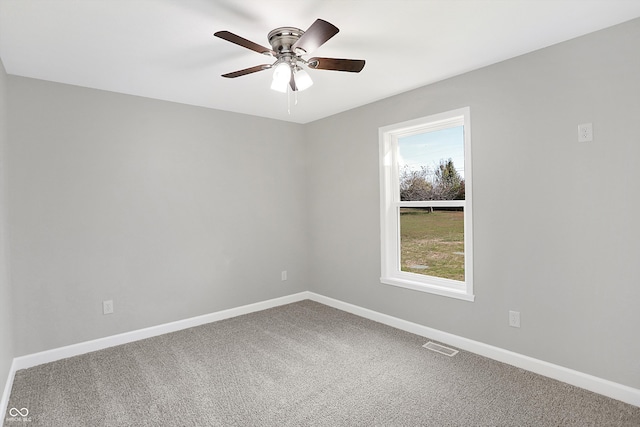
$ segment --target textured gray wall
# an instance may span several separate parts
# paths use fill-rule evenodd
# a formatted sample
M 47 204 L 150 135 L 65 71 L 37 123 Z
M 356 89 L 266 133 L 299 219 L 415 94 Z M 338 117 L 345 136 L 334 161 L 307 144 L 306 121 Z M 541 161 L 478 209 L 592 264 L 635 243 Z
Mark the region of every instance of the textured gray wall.
M 287 295 L 307 289 L 307 220 L 304 182 L 305 152 L 300 125 L 19 77 L 9 76 L 9 215 L 16 356 L 49 349 Z M 102 300 L 114 300 L 115 314 L 102 315 Z M 289 272 L 287 282 L 281 282 L 281 270 Z
M 7 120 L 7 75 L 0 60 L 0 395 L 3 391 L 5 384 L 14 355 L 13 350 L 13 328 L 11 300 L 11 293 L 8 270 L 7 254 L 6 197 L 5 183 L 6 171 L 6 164 Z
M 640 138 L 637 127 L 640 110 L 640 19 L 592 34 L 309 124 L 305 129 L 309 140 L 310 260 L 311 289 L 317 293 L 627 385 L 640 388 L 640 285 L 640 224 L 637 218 L 640 210 L 640 167 Z M 472 303 L 380 284 L 378 127 L 466 106 L 471 108 L 472 147 L 474 179 L 474 257 L 476 302 Z M 593 122 L 595 140 L 590 143 L 577 143 L 577 124 Z M 522 328 L 508 327 L 508 309 L 522 312 Z

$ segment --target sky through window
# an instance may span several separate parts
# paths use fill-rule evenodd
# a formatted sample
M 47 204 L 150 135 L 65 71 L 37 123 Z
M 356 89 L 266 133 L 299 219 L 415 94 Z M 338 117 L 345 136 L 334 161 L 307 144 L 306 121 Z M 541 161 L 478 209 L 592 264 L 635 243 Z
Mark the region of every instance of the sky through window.
M 459 126 L 450 128 L 413 135 L 399 138 L 398 142 L 399 160 L 399 167 L 402 168 L 406 165 L 412 170 L 420 170 L 423 165 L 428 168 L 431 177 L 434 170 L 440 163 L 441 159 L 447 160 L 451 158 L 457 171 L 464 180 L 464 126 Z

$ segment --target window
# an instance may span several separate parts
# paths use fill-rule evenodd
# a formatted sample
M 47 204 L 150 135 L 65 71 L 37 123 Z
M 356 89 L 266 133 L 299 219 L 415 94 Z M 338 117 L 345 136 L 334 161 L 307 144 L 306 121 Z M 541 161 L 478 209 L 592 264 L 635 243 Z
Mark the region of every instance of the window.
M 470 130 L 469 107 L 380 128 L 381 226 L 382 262 L 381 283 L 472 301 L 474 299 L 472 281 L 472 204 Z

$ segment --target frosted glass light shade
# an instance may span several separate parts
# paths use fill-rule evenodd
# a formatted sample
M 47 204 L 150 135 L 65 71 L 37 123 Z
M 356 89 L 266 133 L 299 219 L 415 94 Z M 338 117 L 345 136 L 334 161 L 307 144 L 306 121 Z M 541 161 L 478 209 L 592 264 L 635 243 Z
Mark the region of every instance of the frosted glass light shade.
M 274 67 L 273 79 L 271 89 L 281 92 L 286 92 L 291 76 L 291 67 L 289 63 L 285 62 L 281 62 Z
M 272 90 L 280 92 L 285 93 L 287 92 L 287 88 L 289 84 L 289 81 L 288 81 L 273 79 L 272 81 L 271 88 Z
M 311 78 L 307 72 L 303 68 L 298 68 L 294 73 L 295 84 L 298 90 L 302 91 L 310 87 L 313 83 Z

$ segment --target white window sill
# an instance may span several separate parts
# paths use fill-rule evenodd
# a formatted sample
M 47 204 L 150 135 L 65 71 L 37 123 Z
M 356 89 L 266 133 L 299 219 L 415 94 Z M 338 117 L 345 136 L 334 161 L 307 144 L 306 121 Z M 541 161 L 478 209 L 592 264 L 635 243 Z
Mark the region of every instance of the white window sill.
M 380 280 L 383 284 L 401 287 L 409 289 L 458 299 L 473 302 L 476 297 L 472 294 L 468 293 L 464 290 L 459 290 L 448 287 L 446 287 L 405 279 L 390 277 L 381 277 Z

